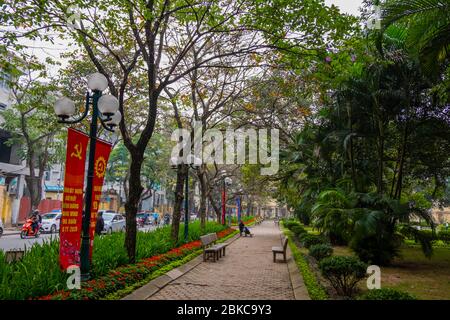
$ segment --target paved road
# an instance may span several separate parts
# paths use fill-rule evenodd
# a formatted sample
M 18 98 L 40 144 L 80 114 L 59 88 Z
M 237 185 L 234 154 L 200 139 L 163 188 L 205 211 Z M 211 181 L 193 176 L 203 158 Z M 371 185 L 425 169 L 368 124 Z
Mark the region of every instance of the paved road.
M 13 249 L 20 249 L 24 250 L 26 248 L 30 248 L 34 244 L 41 244 L 45 241 L 49 241 L 52 239 L 58 239 L 60 235 L 56 234 L 42 234 L 37 238 L 21 239 L 19 234 L 18 233 L 14 234 L 4 234 L 0 239 L 0 250 L 7 251 Z M 147 226 L 144 228 L 139 228 L 139 231 L 149 232 L 157 228 L 153 226 Z
M 227 250 L 226 256 L 217 262 L 203 262 L 185 274 L 171 282 L 157 293 L 151 296 L 149 300 L 177 300 L 181 299 L 194 300 L 210 300 L 214 299 L 229 300 L 243 299 L 256 300 L 289 300 L 295 298 L 289 275 L 287 264 L 282 262 L 273 263 L 271 246 L 281 246 L 280 231 L 272 221 L 266 221 L 258 226 L 251 229 L 255 237 L 242 237 L 231 243 Z
M 19 234 L 13 234 L 11 235 L 5 235 L 0 238 L 0 250 L 6 251 L 13 249 L 20 249 L 24 250 L 26 248 L 30 248 L 34 244 L 41 244 L 45 241 L 49 241 L 53 238 L 59 238 L 58 234 L 42 234 L 37 238 L 21 239 Z

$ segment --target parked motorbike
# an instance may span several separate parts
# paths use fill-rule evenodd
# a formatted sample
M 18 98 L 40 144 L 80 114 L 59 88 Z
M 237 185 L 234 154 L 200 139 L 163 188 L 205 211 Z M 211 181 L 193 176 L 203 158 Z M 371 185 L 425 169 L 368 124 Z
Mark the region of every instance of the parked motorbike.
M 35 238 L 39 237 L 40 233 L 41 224 L 38 224 L 38 226 L 36 232 L 34 232 L 33 227 L 33 220 L 31 219 L 27 219 L 25 223 L 22 227 L 21 234 L 20 232 L 20 237 L 23 239 L 29 237 L 35 237 Z

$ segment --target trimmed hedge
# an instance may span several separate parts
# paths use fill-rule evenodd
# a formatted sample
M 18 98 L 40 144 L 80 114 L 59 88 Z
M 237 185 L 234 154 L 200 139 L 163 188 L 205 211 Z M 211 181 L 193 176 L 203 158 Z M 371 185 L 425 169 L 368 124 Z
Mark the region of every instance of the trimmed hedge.
M 283 220 L 283 225 L 290 230 L 295 226 L 301 226 L 301 225 L 298 221 L 294 220 L 285 220 L 284 222 Z
M 321 244 L 325 244 L 328 242 L 327 241 L 323 236 L 304 233 L 305 234 L 301 234 L 299 238 L 300 242 L 305 248 L 309 248 L 313 245 Z
M 394 289 L 388 288 L 383 288 L 381 289 L 375 289 L 371 290 L 365 294 L 361 295 L 358 299 L 359 300 L 417 300 L 417 298 L 410 294 L 409 293 Z
M 303 226 L 298 225 L 294 225 L 293 227 L 292 225 L 291 231 L 298 237 L 302 234 L 307 233 L 307 232 L 304 228 Z
M 318 261 L 324 260 L 323 259 L 331 256 L 333 252 L 333 248 L 328 244 L 315 244 L 317 245 L 312 245 L 309 249 L 309 255 L 313 257 Z
M 431 230 L 421 230 L 420 233 L 431 240 L 440 240 L 448 244 L 450 243 L 450 230 L 442 230 L 438 232 L 437 231 L 434 237 Z

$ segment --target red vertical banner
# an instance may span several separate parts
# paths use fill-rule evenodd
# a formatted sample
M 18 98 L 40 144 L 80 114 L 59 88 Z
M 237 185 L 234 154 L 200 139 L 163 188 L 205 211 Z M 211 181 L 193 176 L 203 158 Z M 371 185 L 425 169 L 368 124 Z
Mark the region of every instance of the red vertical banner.
M 99 205 L 102 194 L 102 190 L 104 178 L 110 153 L 113 145 L 97 139 L 95 150 L 94 170 L 93 185 L 93 191 L 91 209 L 90 233 L 90 251 L 89 256 L 91 260 L 92 257 L 93 245 L 95 233 L 95 229 Z
M 69 127 L 68 132 L 65 168 L 62 216 L 60 226 L 60 265 L 62 269 L 66 269 L 72 265 L 80 265 L 80 254 L 82 217 L 83 205 L 83 192 L 85 171 L 86 153 L 89 137 L 86 135 Z

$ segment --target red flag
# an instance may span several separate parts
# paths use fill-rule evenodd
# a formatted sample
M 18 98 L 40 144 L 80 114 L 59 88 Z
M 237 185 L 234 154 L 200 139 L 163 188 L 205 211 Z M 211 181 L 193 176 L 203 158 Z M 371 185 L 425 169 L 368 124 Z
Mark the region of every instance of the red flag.
M 95 230 L 98 209 L 102 193 L 102 188 L 105 174 L 109 157 L 112 147 L 112 145 L 103 141 L 97 139 L 95 150 L 94 170 L 93 185 L 93 191 L 91 209 L 90 233 L 90 251 L 89 255 L 90 259 L 92 258 L 93 242 L 94 242 Z
M 81 226 L 82 222 L 83 198 L 83 192 L 85 169 L 86 153 L 89 137 L 82 133 L 69 127 L 68 133 L 65 169 L 62 215 L 60 226 L 60 262 L 61 268 L 65 270 L 72 265 L 80 265 Z

